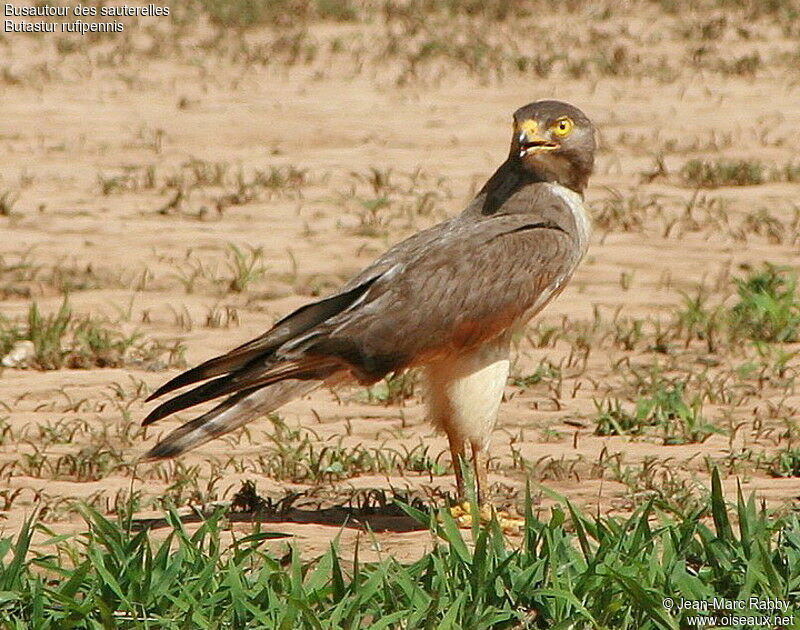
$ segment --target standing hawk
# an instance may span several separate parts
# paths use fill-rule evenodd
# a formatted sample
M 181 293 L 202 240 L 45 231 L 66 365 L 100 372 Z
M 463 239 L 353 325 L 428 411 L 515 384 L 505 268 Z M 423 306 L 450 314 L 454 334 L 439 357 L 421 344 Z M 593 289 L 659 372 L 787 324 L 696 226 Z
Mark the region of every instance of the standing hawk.
M 173 431 L 144 456 L 145 461 L 174 457 L 233 430 L 324 384 L 340 383 L 345 376 L 363 385 L 373 384 L 389 374 L 420 366 L 426 377 L 430 420 L 448 436 L 460 497 L 466 495 L 461 464 L 470 445 L 479 502 L 485 500 L 487 489 L 487 449 L 508 375 L 511 336 L 561 292 L 586 252 L 591 225 L 581 199 L 594 163 L 595 138 L 594 127 L 582 111 L 564 102 L 545 100 L 529 104 L 514 112 L 510 154 L 461 214 L 418 233 L 391 248 L 333 295 L 295 310 L 261 336 L 177 376 L 156 390 L 147 401 L 200 381 L 206 382 L 159 405 L 144 419 L 144 426 L 196 404 L 227 396 L 218 406 Z

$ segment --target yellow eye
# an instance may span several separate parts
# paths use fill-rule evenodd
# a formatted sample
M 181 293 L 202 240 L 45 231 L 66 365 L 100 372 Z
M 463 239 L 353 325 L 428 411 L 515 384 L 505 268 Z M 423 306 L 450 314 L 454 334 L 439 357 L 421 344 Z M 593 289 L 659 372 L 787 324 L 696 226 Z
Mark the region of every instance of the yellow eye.
M 553 131 L 556 135 L 561 137 L 565 137 L 571 133 L 574 127 L 573 121 L 568 117 L 563 117 L 558 119 L 555 123 L 553 127 Z

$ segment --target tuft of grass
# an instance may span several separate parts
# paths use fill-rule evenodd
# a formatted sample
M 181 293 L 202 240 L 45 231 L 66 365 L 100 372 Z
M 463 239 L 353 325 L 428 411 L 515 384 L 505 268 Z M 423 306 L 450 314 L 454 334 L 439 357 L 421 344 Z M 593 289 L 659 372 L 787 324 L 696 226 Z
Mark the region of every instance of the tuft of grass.
M 764 183 L 766 179 L 766 168 L 761 162 L 753 160 L 734 160 L 722 159 L 712 160 L 692 159 L 685 164 L 680 171 L 680 176 L 684 184 L 700 188 L 717 188 L 723 186 L 741 186 L 756 185 Z
M 649 427 L 658 425 L 658 418 L 650 413 L 649 404 L 641 400 L 632 414 L 622 408 L 620 401 L 615 400 L 604 403 L 598 401 L 594 402 L 598 415 L 596 421 L 595 434 L 600 436 L 613 435 L 640 435 Z
M 720 429 L 705 420 L 701 413 L 701 401 L 697 396 L 690 401 L 686 400 L 683 382 L 682 383 L 665 384 L 654 392 L 652 397 L 641 400 L 637 407 L 637 416 L 664 428 L 664 444 L 679 444 L 703 442 L 714 433 L 721 433 Z
M 698 339 L 705 341 L 709 353 L 716 353 L 722 343 L 734 344 L 744 341 L 775 343 L 796 341 L 800 332 L 800 300 L 797 295 L 797 274 L 787 268 L 764 263 L 759 269 L 753 270 L 746 276 L 734 279 L 738 300 L 731 306 L 721 303 L 711 305 L 704 291 L 699 291 L 695 297 L 684 295 L 684 306 L 677 314 L 676 327 L 685 334 L 687 347 L 691 340 Z
M 657 427 L 663 435 L 664 444 L 668 445 L 703 442 L 714 433 L 721 433 L 720 429 L 704 419 L 702 412 L 702 401 L 700 396 L 687 397 L 685 383 L 668 381 L 661 378 L 657 378 L 647 384 L 648 395 L 638 398 L 632 412 L 623 408 L 619 400 L 595 401 L 597 413 L 595 435 L 642 435 L 651 427 Z
M 18 341 L 31 341 L 34 350 L 27 360 L 28 366 L 43 370 L 52 370 L 67 368 L 118 367 L 127 364 L 142 364 L 146 367 L 161 366 L 165 368 L 170 366 L 181 367 L 186 363 L 183 358 L 184 348 L 179 342 L 172 346 L 154 340 L 144 341 L 139 333 L 125 334 L 101 321 L 87 316 L 79 317 L 74 314 L 66 298 L 56 312 L 43 314 L 35 302 L 30 305 L 24 323 L 0 317 L 0 353 L 7 354 Z M 165 363 L 161 357 L 166 353 Z
M 228 291 L 239 293 L 244 292 L 252 284 L 263 278 L 269 269 L 263 262 L 263 247 L 248 247 L 247 252 L 231 243 L 228 248 L 226 264 L 230 273 L 230 279 L 228 286 Z
M 767 464 L 767 469 L 770 475 L 783 478 L 788 477 L 800 477 L 800 450 L 791 447 L 783 449 L 774 456 Z
M 617 192 L 613 196 L 603 200 L 602 204 L 594 214 L 594 221 L 598 228 L 606 232 L 616 231 L 627 232 L 642 232 L 650 217 L 663 214 L 663 208 L 656 197 L 642 198 L 638 196 L 625 197 Z
M 560 379 L 562 375 L 560 367 L 548 361 L 544 360 L 537 367 L 533 373 L 523 376 L 514 376 L 509 379 L 511 384 L 524 390 L 532 387 L 541 383 Z
M 739 301 L 730 310 L 730 324 L 736 336 L 758 341 L 773 342 L 793 342 L 797 340 L 800 327 L 800 300 L 797 295 L 797 275 L 786 268 L 765 263 L 761 269 L 753 272 L 746 277 L 735 279 Z
M 368 446 L 362 444 L 346 445 L 342 436 L 323 441 L 310 430 L 296 429 L 287 426 L 277 414 L 270 414 L 274 432 L 266 436 L 270 443 L 262 448 L 267 452 L 247 464 L 249 470 L 279 480 L 298 482 L 316 482 L 346 479 L 360 474 L 395 473 L 403 471 L 443 475 L 447 471 L 439 461 L 444 452 L 432 455 L 429 447 L 421 442 L 411 446 L 403 445 L 399 448 L 392 448 L 384 444 Z

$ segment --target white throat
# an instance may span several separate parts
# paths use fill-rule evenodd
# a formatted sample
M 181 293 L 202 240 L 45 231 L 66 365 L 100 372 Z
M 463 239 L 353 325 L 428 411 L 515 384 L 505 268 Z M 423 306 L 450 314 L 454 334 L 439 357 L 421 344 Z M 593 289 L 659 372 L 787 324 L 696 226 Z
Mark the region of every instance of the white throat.
M 564 200 L 572 212 L 578 231 L 579 242 L 582 252 L 585 252 L 588 247 L 589 239 L 591 232 L 591 221 L 583 203 L 582 196 L 570 189 L 558 183 L 546 183 L 550 190 Z

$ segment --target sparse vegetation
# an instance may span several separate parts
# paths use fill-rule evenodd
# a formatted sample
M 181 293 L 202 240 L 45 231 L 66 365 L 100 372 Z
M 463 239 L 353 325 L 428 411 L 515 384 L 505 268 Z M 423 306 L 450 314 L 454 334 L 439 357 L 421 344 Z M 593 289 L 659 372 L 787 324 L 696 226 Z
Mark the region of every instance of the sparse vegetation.
M 749 160 L 730 160 L 720 159 L 713 161 L 694 159 L 686 163 L 682 168 L 680 174 L 684 183 L 692 187 L 707 188 L 717 188 L 723 186 L 742 186 L 757 185 L 765 182 L 765 168 L 763 164 L 757 161 Z
M 242 470 L 265 475 L 276 479 L 297 482 L 316 482 L 346 479 L 360 474 L 373 473 L 425 473 L 443 475 L 448 471 L 440 461 L 443 454 L 430 455 L 430 447 L 421 443 L 392 447 L 382 444 L 367 446 L 361 444 L 345 445 L 343 436 L 324 441 L 311 430 L 290 428 L 274 413 L 271 418 L 275 432 L 268 434 L 269 446 L 265 452 L 244 465 Z
M 687 402 L 683 383 L 665 383 L 661 382 L 650 397 L 640 398 L 632 412 L 625 411 L 618 401 L 595 402 L 598 414 L 595 433 L 599 435 L 641 435 L 650 427 L 657 427 L 666 445 L 704 442 L 710 435 L 721 432 L 714 424 L 705 420 L 701 413 L 701 405 L 699 397 Z
M 737 336 L 764 342 L 793 342 L 797 340 L 800 323 L 800 298 L 797 294 L 797 276 L 788 269 L 765 264 L 761 270 L 754 271 L 748 277 L 735 279 L 739 301 L 730 310 L 731 325 Z
M 659 420 L 655 415 L 649 413 L 649 404 L 642 403 L 638 405 L 634 413 L 630 413 L 624 410 L 619 401 L 608 401 L 604 404 L 594 401 L 598 412 L 595 433 L 599 435 L 640 435 L 647 427 L 657 425 Z
M 151 366 L 178 367 L 185 365 L 182 347 L 152 340 L 148 341 L 142 340 L 140 333 L 124 334 L 95 319 L 75 316 L 66 298 L 57 311 L 43 315 L 35 301 L 29 308 L 25 323 L 2 317 L 0 321 L 0 353 L 6 356 L 19 341 L 30 341 L 32 351 L 20 358 L 18 367 L 31 367 L 43 370 L 53 370 L 65 368 L 116 367 L 127 364 L 146 364 Z
M 267 271 L 266 265 L 262 262 L 263 256 L 263 247 L 250 247 L 247 252 L 233 244 L 229 244 L 228 256 L 226 263 L 229 272 L 230 280 L 228 284 L 228 289 L 233 292 L 238 293 L 245 291 L 250 285 L 263 277 Z

